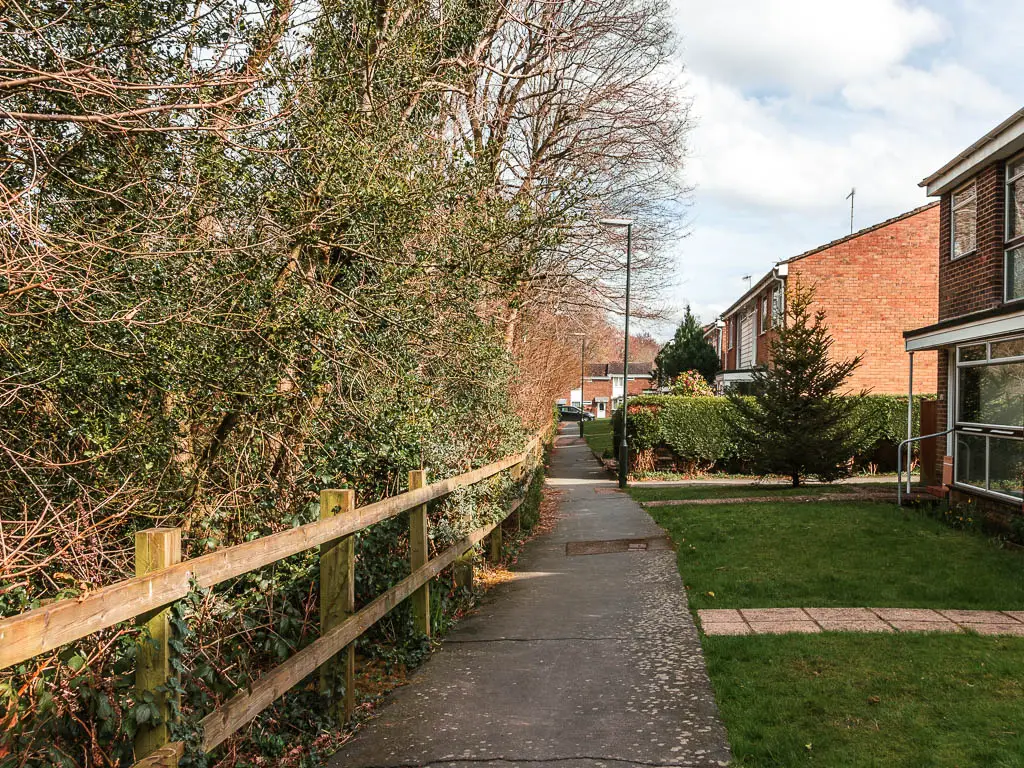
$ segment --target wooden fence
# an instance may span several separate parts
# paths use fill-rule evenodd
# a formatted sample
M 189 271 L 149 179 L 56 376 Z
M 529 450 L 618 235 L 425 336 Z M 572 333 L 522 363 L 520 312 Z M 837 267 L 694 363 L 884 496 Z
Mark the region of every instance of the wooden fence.
M 430 635 L 429 581 L 490 535 L 492 557 L 501 549 L 501 521 L 480 527 L 433 558 L 429 558 L 426 503 L 509 470 L 520 480 L 526 470 L 535 471 L 543 446 L 541 433 L 533 438 L 524 451 L 476 470 L 428 485 L 425 470 L 409 472 L 409 491 L 357 509 L 352 489 L 321 491 L 321 518 L 316 522 L 182 561 L 180 529 L 150 529 L 136 533 L 136 576 L 79 597 L 60 601 L 0 621 L 0 670 L 127 620 L 145 623 L 149 632 L 137 655 L 136 686 L 140 692 L 151 691 L 161 714 L 160 722 L 140 728 L 135 740 L 136 767 L 177 766 L 184 744 L 169 742 L 167 723 L 171 709 L 163 688 L 170 678 L 168 605 L 186 596 L 194 583 L 205 589 L 314 547 L 320 547 L 320 637 L 251 684 L 200 721 L 203 750 L 213 750 L 299 682 L 320 668 L 323 688 L 336 691 L 334 683 L 344 680 L 344 700 L 332 702 L 339 720 L 348 720 L 354 705 L 354 641 L 403 600 L 412 597 L 416 628 Z M 356 612 L 354 586 L 354 534 L 374 524 L 409 511 L 411 574 Z M 522 497 L 505 513 L 506 518 L 522 504 Z

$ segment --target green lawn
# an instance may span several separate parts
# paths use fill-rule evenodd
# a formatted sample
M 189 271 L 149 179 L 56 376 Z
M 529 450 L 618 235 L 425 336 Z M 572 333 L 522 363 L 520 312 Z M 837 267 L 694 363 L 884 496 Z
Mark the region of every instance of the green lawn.
M 812 503 L 759 503 L 657 507 L 648 510 L 677 542 L 679 565 L 693 608 L 725 608 L 807 606 L 857 607 L 861 606 L 984 609 L 1024 609 L 1024 556 L 1018 552 L 1003 550 L 981 535 L 956 531 L 914 510 L 903 510 L 887 504 L 838 500 Z
M 1024 766 L 1024 639 L 959 635 L 825 633 L 814 635 L 703 637 L 705 657 L 737 766 L 821 766 L 911 768 L 931 766 Z M 679 566 L 689 592 L 690 607 L 849 606 L 1017 609 L 1024 607 L 1024 555 L 1000 548 L 980 534 L 957 532 L 917 511 L 841 497 L 826 503 L 785 502 L 790 489 L 780 489 L 778 502 L 658 507 L 648 510 L 677 542 Z M 708 498 L 736 494 L 737 487 L 631 488 L 634 497 L 648 499 L 680 494 Z M 752 495 L 767 495 L 764 488 L 743 486 Z
M 599 457 L 614 458 L 612 427 L 612 419 L 598 419 L 584 423 L 584 437 L 593 452 Z
M 820 635 L 796 635 L 704 638 L 708 665 L 737 766 L 842 766 L 848 768 L 875 766 L 918 768 L 929 766 L 1024 766 L 1024 638 L 1000 638 L 963 635 L 867 635 L 828 633 Z

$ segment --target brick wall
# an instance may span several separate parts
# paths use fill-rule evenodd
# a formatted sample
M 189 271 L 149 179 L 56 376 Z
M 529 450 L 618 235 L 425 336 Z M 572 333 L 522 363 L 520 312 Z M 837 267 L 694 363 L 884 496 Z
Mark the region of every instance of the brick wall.
M 977 248 L 974 253 L 965 255 L 956 260 L 951 260 L 951 194 L 942 195 L 941 202 L 939 260 L 939 319 L 943 320 L 999 306 L 1003 300 L 1003 254 L 1005 211 L 1004 164 L 1000 162 L 981 171 L 976 177 L 977 193 Z
M 908 356 L 904 350 L 902 331 L 932 324 L 938 320 L 938 290 L 939 268 L 937 260 L 940 215 L 939 206 L 932 206 L 919 212 L 789 263 L 789 283 L 815 286 L 815 301 L 826 313 L 826 320 L 835 342 L 832 351 L 835 358 L 847 358 L 860 354 L 865 358 L 851 378 L 850 391 L 869 389 L 876 394 L 905 394 L 907 390 Z M 915 393 L 935 393 L 937 386 L 936 353 L 915 353 L 914 387 Z
M 612 381 L 608 379 L 593 380 L 587 379 L 584 381 L 583 398 L 586 403 L 585 410 L 597 416 L 598 414 L 594 398 L 601 397 L 607 398 L 605 416 L 611 416 Z M 645 390 L 651 388 L 653 384 L 650 378 L 644 377 L 640 379 L 630 378 L 629 383 L 629 396 L 641 395 Z M 570 392 L 568 390 L 560 396 L 568 405 L 570 402 Z M 578 380 L 574 388 L 578 388 Z

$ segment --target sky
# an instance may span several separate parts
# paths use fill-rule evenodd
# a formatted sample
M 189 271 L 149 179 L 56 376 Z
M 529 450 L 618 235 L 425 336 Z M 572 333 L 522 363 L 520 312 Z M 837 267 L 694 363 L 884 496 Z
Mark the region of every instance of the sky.
M 1024 1 L 1008 0 L 671 0 L 681 46 L 684 97 L 691 100 L 695 124 L 689 136 L 685 180 L 696 188 L 685 210 L 688 234 L 675 248 L 676 271 L 665 298 L 677 321 L 687 303 L 706 322 L 714 318 L 746 290 L 745 274 L 756 280 L 780 260 L 849 234 L 849 192 L 855 187 L 855 229 L 861 229 L 929 202 L 917 183 L 1024 105 L 1024 79 L 1014 59 L 1024 39 Z M 662 340 L 671 335 L 672 322 L 647 328 Z

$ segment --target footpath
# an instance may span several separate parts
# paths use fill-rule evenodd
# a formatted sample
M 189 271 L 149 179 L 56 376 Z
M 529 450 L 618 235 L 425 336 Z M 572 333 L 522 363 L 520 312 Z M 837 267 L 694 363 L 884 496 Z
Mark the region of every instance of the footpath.
M 558 436 L 547 487 L 559 497 L 559 518 L 554 530 L 531 541 L 518 561 L 514 579 L 491 590 L 477 611 L 459 624 L 429 661 L 384 703 L 378 716 L 327 763 L 332 768 L 376 768 L 558 765 L 564 768 L 640 766 L 673 768 L 727 765 L 731 758 L 673 552 L 663 532 L 643 509 L 624 494 L 613 492 L 614 485 L 583 442 L 570 434 L 579 428 L 571 423 Z

